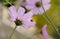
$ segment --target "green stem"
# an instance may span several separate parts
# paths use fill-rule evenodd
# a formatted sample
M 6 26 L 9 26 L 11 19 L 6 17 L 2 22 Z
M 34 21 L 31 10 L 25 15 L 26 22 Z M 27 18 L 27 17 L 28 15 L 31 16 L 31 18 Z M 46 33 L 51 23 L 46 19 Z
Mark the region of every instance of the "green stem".
M 9 38 L 10 39 L 11 39 L 17 27 L 16 25 L 12 32 Z
M 42 3 L 42 7 L 44 11 L 45 15 L 46 16 L 42 15 L 46 20 L 47 18 L 47 20 L 51 25 L 52 23 L 53 28 L 55 29 L 59 36 L 60 36 L 60 35 L 57 29 L 56 30 L 56 25 L 54 23 L 46 13 L 44 8 L 43 5 Z M 41 0 L 41 4 L 42 2 L 42 0 Z
M 10 0 L 6 0 L 6 2 L 12 6 L 12 4 L 8 1 Z

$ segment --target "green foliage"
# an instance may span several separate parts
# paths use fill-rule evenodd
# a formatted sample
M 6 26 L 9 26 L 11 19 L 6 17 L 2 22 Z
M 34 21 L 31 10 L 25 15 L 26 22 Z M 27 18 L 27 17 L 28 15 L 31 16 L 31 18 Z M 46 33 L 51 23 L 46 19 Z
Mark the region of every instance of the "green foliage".
M 44 24 L 47 24 L 47 31 L 48 31 L 48 33 L 51 37 L 55 39 L 60 39 L 60 36 L 59 35 L 60 34 L 60 29 L 59 28 L 60 28 L 60 0 L 51 0 L 51 6 L 50 9 L 46 11 L 46 14 L 48 15 L 51 20 L 55 24 L 56 29 L 54 29 L 54 27 L 50 23 L 48 23 L 48 21 L 42 15 L 35 15 L 34 18 L 37 24 L 36 25 L 37 28 L 38 28 L 38 31 L 41 30 L 42 27 Z M 56 31 L 57 30 L 59 32 L 59 34 Z M 45 15 L 45 13 L 43 15 Z M 59 28 L 58 27 L 59 27 Z
M 9 7 L 12 5 L 14 5 L 14 4 L 16 0 L 2 0 L 0 1 L 4 6 Z

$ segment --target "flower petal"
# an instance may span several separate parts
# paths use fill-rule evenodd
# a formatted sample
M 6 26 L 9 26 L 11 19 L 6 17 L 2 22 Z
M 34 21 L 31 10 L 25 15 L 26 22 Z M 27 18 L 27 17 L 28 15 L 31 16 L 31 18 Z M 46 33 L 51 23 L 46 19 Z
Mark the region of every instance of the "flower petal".
M 27 0 L 25 1 L 29 4 L 36 4 L 34 3 L 41 1 L 39 0 Z
M 23 16 L 25 12 L 25 9 L 21 7 L 19 7 L 18 11 L 17 15 L 18 13 L 18 19 L 21 19 Z
M 43 5 L 43 6 L 45 10 L 45 11 L 49 9 L 51 5 L 49 4 L 45 5 Z
M 31 11 L 25 14 L 24 15 L 22 20 L 24 20 L 25 21 L 30 19 L 31 17 L 32 19 L 33 13 Z
M 41 12 L 36 8 L 35 8 L 32 10 L 30 11 L 34 13 L 32 14 L 37 14 Z
M 12 7 L 9 7 L 9 12 L 8 13 L 11 19 L 11 21 L 15 21 L 17 17 L 16 8 L 14 6 L 10 6 Z
M 42 0 L 43 6 L 45 4 L 49 4 L 50 2 L 50 0 Z
M 33 26 L 35 26 L 35 22 L 30 22 L 32 21 L 28 22 L 30 21 L 24 21 L 23 24 L 23 26 L 27 29 Z
M 32 14 L 43 14 L 44 12 L 43 8 L 41 6 L 40 8 L 36 8 L 33 10 L 30 11 L 34 13 Z
M 25 2 L 21 2 L 21 6 L 26 6 L 28 4 Z
M 48 34 L 46 29 L 47 25 L 45 24 L 42 28 L 42 32 L 45 39 L 48 39 Z
M 43 8 L 41 7 L 39 8 L 40 14 L 43 14 L 44 12 Z
M 26 5 L 25 7 L 30 10 L 33 10 L 35 7 L 35 5 Z

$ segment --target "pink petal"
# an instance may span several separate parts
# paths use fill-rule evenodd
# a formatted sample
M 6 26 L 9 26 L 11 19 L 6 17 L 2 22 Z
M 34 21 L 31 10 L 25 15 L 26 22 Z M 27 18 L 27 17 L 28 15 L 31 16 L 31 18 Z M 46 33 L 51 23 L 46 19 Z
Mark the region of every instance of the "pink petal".
M 25 1 L 29 4 L 36 4 L 34 3 L 41 1 L 39 0 L 27 0 Z
M 17 15 L 18 13 L 18 19 L 22 19 L 23 16 L 25 12 L 25 9 L 21 7 L 19 7 L 18 11 Z
M 22 2 L 21 4 L 22 6 L 26 6 L 28 4 L 26 2 Z
M 24 15 L 22 20 L 24 20 L 25 21 L 30 19 L 31 17 L 32 19 L 33 13 L 31 11 L 25 14 Z
M 39 9 L 40 13 L 38 14 L 43 14 L 44 12 L 43 8 L 41 6 Z
M 45 24 L 42 28 L 42 32 L 45 39 L 48 39 L 48 34 L 46 29 L 47 25 Z
M 35 26 L 35 22 L 24 21 L 23 24 L 23 26 L 27 29 L 28 29 L 33 26 Z
M 26 5 L 25 7 L 30 10 L 33 10 L 35 7 L 35 5 Z
M 35 8 L 34 10 L 30 10 L 35 14 L 43 14 L 44 12 L 43 8 L 41 6 L 40 8 Z
M 43 5 L 46 4 L 50 3 L 50 0 L 42 0 Z
M 37 14 L 41 12 L 36 8 L 30 11 L 34 13 L 32 14 Z
M 11 21 L 15 21 L 17 17 L 16 8 L 14 6 L 10 6 L 12 7 L 9 7 L 9 12 L 8 12 L 11 19 Z
M 51 5 L 49 4 L 45 5 L 44 6 L 45 11 L 49 9 Z

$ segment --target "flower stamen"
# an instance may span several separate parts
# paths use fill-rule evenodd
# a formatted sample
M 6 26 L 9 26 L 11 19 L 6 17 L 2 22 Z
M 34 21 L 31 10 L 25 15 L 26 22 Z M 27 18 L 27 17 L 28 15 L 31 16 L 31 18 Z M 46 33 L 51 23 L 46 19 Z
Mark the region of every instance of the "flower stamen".
M 39 3 L 38 1 L 35 5 L 37 6 L 35 7 L 40 7 L 41 5 L 40 1 Z
M 15 23 L 17 26 L 22 25 L 22 21 L 21 21 L 17 19 L 16 19 Z

